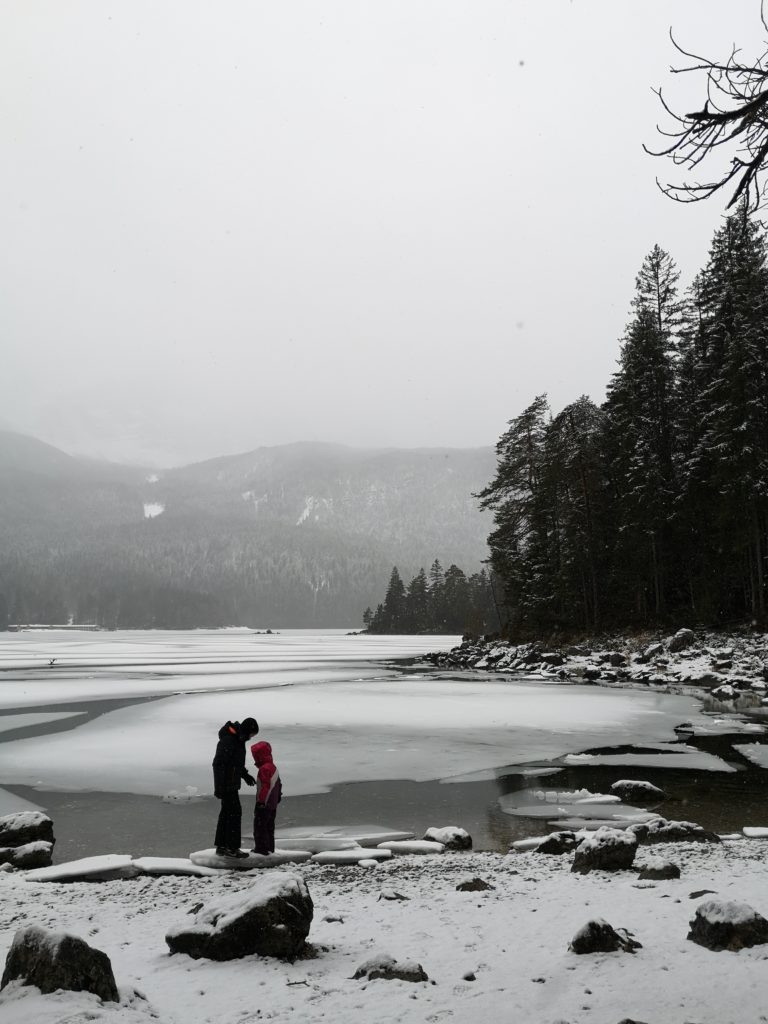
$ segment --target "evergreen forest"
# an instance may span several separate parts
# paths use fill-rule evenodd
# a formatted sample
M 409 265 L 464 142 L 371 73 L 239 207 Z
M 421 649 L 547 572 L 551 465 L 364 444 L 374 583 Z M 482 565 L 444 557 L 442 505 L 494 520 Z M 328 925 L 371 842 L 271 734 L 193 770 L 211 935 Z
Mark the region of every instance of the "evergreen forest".
M 583 396 L 553 416 L 544 394 L 511 421 L 497 444 L 497 475 L 479 495 L 482 505 L 494 513 L 490 563 L 502 611 L 504 633 L 529 636 L 546 628 L 579 631 L 669 623 L 723 625 L 747 622 L 766 624 L 766 554 L 768 550 L 768 279 L 765 229 L 742 206 L 716 230 L 704 268 L 683 292 L 674 259 L 657 244 L 642 262 L 617 365 L 602 406 Z
M 439 560 L 435 559 L 428 575 L 422 567 L 406 588 L 397 567 L 393 568 L 383 603 L 378 605 L 375 612 L 367 608 L 363 617 L 367 632 L 375 634 L 452 633 L 477 635 L 498 630 L 500 623 L 491 582 L 486 571 L 468 575 L 454 564 L 444 571 Z

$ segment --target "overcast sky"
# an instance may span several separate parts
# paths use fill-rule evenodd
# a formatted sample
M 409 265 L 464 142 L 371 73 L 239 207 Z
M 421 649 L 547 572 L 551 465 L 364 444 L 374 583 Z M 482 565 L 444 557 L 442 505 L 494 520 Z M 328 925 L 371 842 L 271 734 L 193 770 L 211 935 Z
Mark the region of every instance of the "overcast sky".
M 71 450 L 162 465 L 296 440 L 327 440 L 367 446 L 482 445 L 495 443 L 507 420 L 545 390 L 556 410 L 583 393 L 602 401 L 642 259 L 656 241 L 675 255 L 686 281 L 700 268 L 725 202 L 680 207 L 661 196 L 654 182 L 676 169 L 643 153 L 661 113 L 650 87 L 662 84 L 672 101 L 701 94 L 667 72 L 675 56 L 667 30 L 698 51 L 723 57 L 734 40 L 753 56 L 763 40 L 758 0 L 547 0 L 176 0 L 5 0 L 0 9 L 0 422 Z

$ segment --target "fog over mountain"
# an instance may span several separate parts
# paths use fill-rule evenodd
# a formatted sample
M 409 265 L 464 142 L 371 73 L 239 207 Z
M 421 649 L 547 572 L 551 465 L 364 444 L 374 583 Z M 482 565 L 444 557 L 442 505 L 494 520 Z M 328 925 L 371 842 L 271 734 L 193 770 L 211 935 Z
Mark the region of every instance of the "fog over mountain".
M 106 627 L 285 626 L 360 626 L 363 609 L 382 600 L 393 564 L 407 577 L 436 559 L 476 573 L 487 554 L 488 514 L 480 512 L 472 495 L 488 482 L 495 466 L 494 449 L 356 449 L 339 445 L 306 443 L 261 449 L 162 472 L 74 457 L 31 437 L 0 431 L 0 626 L 12 622 L 95 622 Z

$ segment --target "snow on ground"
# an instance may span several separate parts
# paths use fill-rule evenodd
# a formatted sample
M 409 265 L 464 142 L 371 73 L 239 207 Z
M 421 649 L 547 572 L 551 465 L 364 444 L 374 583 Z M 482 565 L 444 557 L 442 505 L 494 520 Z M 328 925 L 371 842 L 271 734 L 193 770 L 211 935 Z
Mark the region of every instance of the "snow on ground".
M 91 790 L 162 795 L 190 784 L 204 794 L 211 792 L 210 762 L 219 726 L 229 719 L 256 718 L 273 747 L 286 791 L 293 795 L 321 792 L 337 782 L 397 779 L 433 780 L 513 763 L 560 757 L 576 747 L 665 740 L 673 736 L 673 726 L 696 712 L 692 698 L 639 691 L 571 685 L 555 695 L 547 684 L 480 679 L 469 682 L 407 674 L 393 679 L 364 679 L 275 687 L 248 694 L 228 691 L 192 694 L 121 708 L 88 722 L 74 731 L 45 737 L 45 757 L 41 759 L 39 738 L 0 744 L 0 775 L 6 784 L 30 784 L 44 789 Z M 694 752 L 674 756 L 677 766 L 728 767 L 713 756 Z M 227 687 L 227 679 L 209 677 L 209 687 Z
M 149 519 L 154 518 L 162 514 L 165 510 L 165 506 L 163 503 L 153 502 L 145 503 L 143 505 L 144 518 Z
M 768 871 L 765 841 L 747 840 L 719 845 L 684 844 L 639 849 L 637 863 L 662 855 L 681 865 L 681 880 L 638 883 L 635 873 L 572 875 L 569 856 L 465 854 L 399 858 L 373 869 L 300 865 L 293 869 L 305 878 L 316 908 L 309 938 L 315 957 L 290 964 L 253 956 L 223 964 L 168 954 L 164 934 L 197 904 L 247 896 L 253 879 L 235 874 L 206 878 L 168 876 L 72 885 L 25 882 L 21 873 L 0 875 L 0 958 L 4 957 L 17 927 L 30 923 L 77 934 L 109 955 L 124 1002 L 114 1006 L 74 992 L 42 997 L 34 989 L 13 987 L 0 995 L 0 1016 L 5 1024 L 58 1024 L 65 1019 L 148 1024 L 254 1024 L 258 1021 L 358 1024 L 362 1021 L 412 1022 L 517 1021 L 533 1024 L 614 1024 L 621 1019 L 706 1024 L 757 1024 L 765 1019 L 765 946 L 716 954 L 685 939 L 697 905 L 712 898 L 747 904 L 765 916 L 768 912 Z M 599 917 L 631 931 L 643 947 L 634 953 L 579 955 L 567 951 L 570 940 L 588 920 Z M 421 963 L 429 982 L 351 980 L 356 968 L 376 955 Z M 455 885 L 476 876 L 495 887 L 485 892 L 458 892 Z M 393 890 L 407 899 L 380 899 L 383 890 Z

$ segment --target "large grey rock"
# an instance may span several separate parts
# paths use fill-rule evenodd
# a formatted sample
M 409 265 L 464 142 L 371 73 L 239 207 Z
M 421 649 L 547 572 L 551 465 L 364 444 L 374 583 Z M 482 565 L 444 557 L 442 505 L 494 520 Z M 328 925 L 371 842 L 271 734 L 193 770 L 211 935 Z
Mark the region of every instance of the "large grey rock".
M 641 880 L 668 880 L 680 878 L 680 869 L 678 865 L 672 862 L 659 857 L 651 857 L 641 869 L 638 878 Z
M 624 929 L 615 930 L 608 922 L 599 918 L 591 920 L 580 929 L 573 938 L 569 946 L 569 950 L 579 955 L 601 952 L 623 951 L 632 953 L 637 949 L 643 947 Z
M 429 827 L 423 837 L 424 841 L 441 843 L 447 851 L 464 851 L 472 849 L 473 844 L 471 836 L 462 828 L 455 826 L 438 827 Z
M 15 847 L 6 847 L 0 848 L 0 864 L 8 864 L 15 868 L 22 869 L 36 869 L 50 866 L 52 862 L 52 843 L 43 841 L 38 841 Z
M 670 652 L 675 653 L 682 651 L 693 643 L 695 638 L 692 630 L 683 628 L 677 631 L 669 640 L 667 647 Z
M 371 980 L 379 979 L 390 980 L 400 980 L 412 982 L 423 982 L 429 980 L 427 975 L 422 966 L 414 961 L 398 961 L 394 958 L 386 954 L 381 954 L 367 961 L 358 967 L 353 976 L 354 980 L 366 979 Z
M 665 649 L 663 643 L 655 642 L 646 647 L 645 651 L 643 653 L 643 658 L 648 661 L 663 655 Z
M 301 953 L 312 922 L 313 904 L 305 882 L 301 876 L 287 872 L 274 871 L 267 875 L 259 877 L 249 889 L 228 895 L 201 907 L 190 922 L 184 922 L 168 931 L 166 941 L 172 953 L 185 953 L 191 957 L 225 961 L 255 954 L 291 960 Z
M 566 830 L 552 833 L 543 839 L 535 849 L 535 852 L 550 855 L 561 855 L 575 850 L 581 840 L 576 835 L 574 831 Z
M 45 995 L 59 989 L 90 992 L 107 1001 L 118 1001 L 119 997 L 110 961 L 105 953 L 88 945 L 84 940 L 68 934 L 51 931 L 37 925 L 29 925 L 17 931 L 7 956 L 0 989 L 18 979 L 24 984 L 37 986 Z
M 731 950 L 735 951 L 747 947 L 768 943 L 768 921 L 747 904 L 718 900 L 709 900 L 697 907 L 695 917 L 690 923 L 688 939 L 713 951 Z
M 627 832 L 632 833 L 637 837 L 638 842 L 644 845 L 651 845 L 670 842 L 697 842 L 720 843 L 722 839 L 715 833 L 704 829 L 696 823 L 681 821 L 674 821 L 658 818 L 647 823 L 635 824 L 628 827 Z
M 0 847 L 18 847 L 31 843 L 41 841 L 47 842 L 53 845 L 55 841 L 52 820 L 42 812 L 32 811 L 22 811 L 0 817 Z
M 637 847 L 637 837 L 629 831 L 602 826 L 580 843 L 576 850 L 571 871 L 584 874 L 596 870 L 611 871 L 626 870 L 632 867 Z
M 478 877 L 472 878 L 456 884 L 456 890 L 463 892 L 490 891 L 496 887 Z

